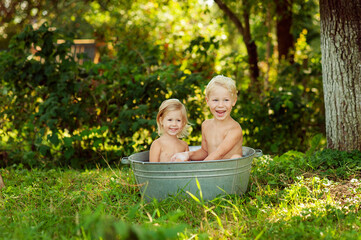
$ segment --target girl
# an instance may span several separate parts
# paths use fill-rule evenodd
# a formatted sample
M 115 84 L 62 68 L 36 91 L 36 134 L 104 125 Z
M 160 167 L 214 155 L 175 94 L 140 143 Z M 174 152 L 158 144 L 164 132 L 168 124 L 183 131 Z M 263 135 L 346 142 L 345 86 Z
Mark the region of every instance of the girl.
M 149 162 L 170 162 L 172 156 L 176 153 L 182 152 L 189 151 L 188 144 L 184 141 L 180 140 L 179 138 L 188 136 L 189 134 L 188 130 L 189 126 L 186 109 L 184 105 L 177 99 L 168 99 L 163 102 L 160 107 L 157 115 L 157 119 L 158 133 L 160 137 L 153 142 L 150 148 L 149 157 Z M 177 159 L 174 161 L 184 161 L 181 159 Z

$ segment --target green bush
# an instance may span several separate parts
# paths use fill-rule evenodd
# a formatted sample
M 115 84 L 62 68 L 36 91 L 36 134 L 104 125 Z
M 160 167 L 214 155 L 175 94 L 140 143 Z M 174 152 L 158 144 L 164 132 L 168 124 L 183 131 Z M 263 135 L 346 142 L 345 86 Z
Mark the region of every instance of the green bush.
M 182 61 L 175 61 L 176 54 L 164 55 L 164 47 L 156 44 L 148 39 L 140 39 L 135 36 L 125 36 L 117 39 L 112 57 L 102 56 L 101 63 L 95 64 L 87 60 L 81 66 L 71 54 L 72 38 L 58 30 L 54 31 L 45 23 L 37 31 L 28 26 L 23 32 L 12 39 L 9 49 L 0 53 L 0 78 L 2 83 L 0 88 L 1 136 L 0 153 L 5 160 L 0 165 L 20 163 L 30 167 L 41 166 L 63 166 L 80 167 L 119 162 L 119 158 L 146 149 L 157 136 L 155 119 L 160 103 L 167 98 L 178 98 L 186 105 L 192 125 L 192 134 L 187 140 L 190 145 L 200 145 L 200 127 L 203 120 L 209 115 L 203 94 L 204 88 L 214 73 L 214 51 L 218 49 L 220 43 L 213 38 L 207 39 L 198 35 L 183 52 L 187 68 L 182 65 Z M 290 150 L 305 151 L 312 136 L 323 131 L 322 92 L 314 90 L 319 88 L 320 82 L 317 78 L 320 69 L 316 58 L 310 72 L 301 71 L 299 65 L 285 65 L 271 88 L 261 96 L 257 96 L 251 91 L 245 90 L 246 79 L 243 73 L 237 75 L 236 80 L 239 84 L 239 98 L 232 115 L 242 125 L 244 136 L 244 145 L 261 149 L 266 153 L 281 153 Z M 231 66 L 226 66 L 222 74 L 227 74 Z M 244 65 L 245 59 L 238 59 L 237 64 Z M 65 39 L 65 43 L 57 44 L 57 39 Z M 294 82 L 287 81 L 290 77 L 294 77 Z
M 53 31 L 45 24 L 37 30 L 28 27 L 13 39 L 8 51 L 1 54 L 0 59 L 3 85 L 1 98 L 8 103 L 1 108 L 3 119 L 7 124 L 0 129 L 4 134 L 2 150 L 8 153 L 12 163 L 22 163 L 28 166 L 52 166 L 56 165 L 78 167 L 89 165 L 104 164 L 103 158 L 110 162 L 119 160 L 119 157 L 146 149 L 157 135 L 155 119 L 160 103 L 167 98 L 177 98 L 184 102 L 192 113 L 190 120 L 196 122 L 201 121 L 203 102 L 194 97 L 196 92 L 200 92 L 200 84 L 204 79 L 202 74 L 185 74 L 177 65 L 167 65 L 161 62 L 162 54 L 158 46 L 144 42 L 132 47 L 130 43 L 120 42 L 116 47 L 116 56 L 112 58 L 105 58 L 98 65 L 88 62 L 80 66 L 70 54 L 71 40 L 58 31 Z M 198 136 L 201 128 L 195 125 L 192 135 Z M 61 44 L 56 43 L 59 38 L 66 39 L 65 43 Z M 38 50 L 34 55 L 30 52 L 33 48 Z M 190 141 L 197 142 L 197 137 Z
M 247 145 L 255 148 L 259 148 L 268 153 L 274 154 L 278 154 L 293 150 L 305 152 L 310 144 L 311 139 L 316 135 L 320 133 L 325 135 L 324 118 L 324 108 L 320 64 L 317 61 L 317 56 L 313 60 L 317 62 L 310 67 L 309 73 L 305 74 L 305 70 L 299 70 L 300 66 L 297 64 L 290 65 L 286 63 L 282 63 L 281 70 L 272 86 L 260 96 L 255 96 L 250 89 L 242 90 L 239 94 L 239 104 L 234 115 L 241 125 L 244 131 L 244 139 Z M 296 78 L 293 80 L 289 79 Z
M 320 171 L 320 174 L 325 177 L 347 179 L 351 177 L 360 177 L 361 169 L 361 152 L 357 150 L 354 150 L 350 152 L 329 149 L 325 149 L 325 150 L 317 152 L 310 156 L 307 160 L 309 167 L 315 170 Z
M 256 159 L 252 170 L 254 175 L 259 179 L 257 180 L 264 184 L 275 185 L 284 187 L 298 180 L 300 176 L 318 175 L 321 178 L 326 178 L 338 181 L 348 180 L 351 178 L 360 178 L 361 152 L 356 150 L 350 152 L 328 149 L 325 149 L 312 152 L 303 153 L 295 151 L 289 151 L 280 156 L 276 156 L 272 159 L 268 158 L 260 158 Z

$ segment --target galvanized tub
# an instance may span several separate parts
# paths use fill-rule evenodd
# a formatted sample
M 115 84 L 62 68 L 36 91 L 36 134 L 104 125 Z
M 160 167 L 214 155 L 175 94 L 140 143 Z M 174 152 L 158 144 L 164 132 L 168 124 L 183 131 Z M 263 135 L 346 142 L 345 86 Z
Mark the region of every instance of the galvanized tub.
M 155 198 L 159 200 L 167 198 L 169 196 L 189 195 L 189 192 L 196 197 L 205 200 L 209 200 L 213 199 L 219 195 L 232 194 L 242 194 L 246 192 L 249 180 L 250 171 L 253 158 L 262 156 L 262 151 L 258 149 L 254 149 L 243 146 L 243 157 L 235 159 L 220 160 L 202 161 L 175 162 L 157 163 L 149 162 L 149 151 L 132 154 L 129 158 L 123 158 L 121 163 L 130 163 L 132 169 L 137 183 L 140 185 L 142 195 L 148 200 Z M 191 146 L 189 150 L 193 151 L 201 147 L 199 146 Z

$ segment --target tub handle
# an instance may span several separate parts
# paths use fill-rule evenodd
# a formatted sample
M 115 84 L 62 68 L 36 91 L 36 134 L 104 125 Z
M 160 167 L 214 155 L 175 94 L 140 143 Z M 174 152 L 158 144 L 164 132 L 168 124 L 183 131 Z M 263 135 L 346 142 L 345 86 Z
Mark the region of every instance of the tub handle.
M 261 149 L 255 149 L 255 157 L 259 157 L 263 156 L 263 153 Z
M 130 164 L 129 157 L 124 157 L 121 159 L 121 163 L 124 164 Z

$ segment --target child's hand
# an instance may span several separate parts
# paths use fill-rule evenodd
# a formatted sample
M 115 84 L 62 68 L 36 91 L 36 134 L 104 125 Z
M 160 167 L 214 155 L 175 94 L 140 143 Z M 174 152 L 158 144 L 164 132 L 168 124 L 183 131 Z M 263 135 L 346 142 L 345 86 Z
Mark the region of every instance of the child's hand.
M 172 156 L 170 161 L 173 162 L 179 162 L 188 161 L 189 159 L 189 152 L 180 152 L 182 153 L 177 153 Z

